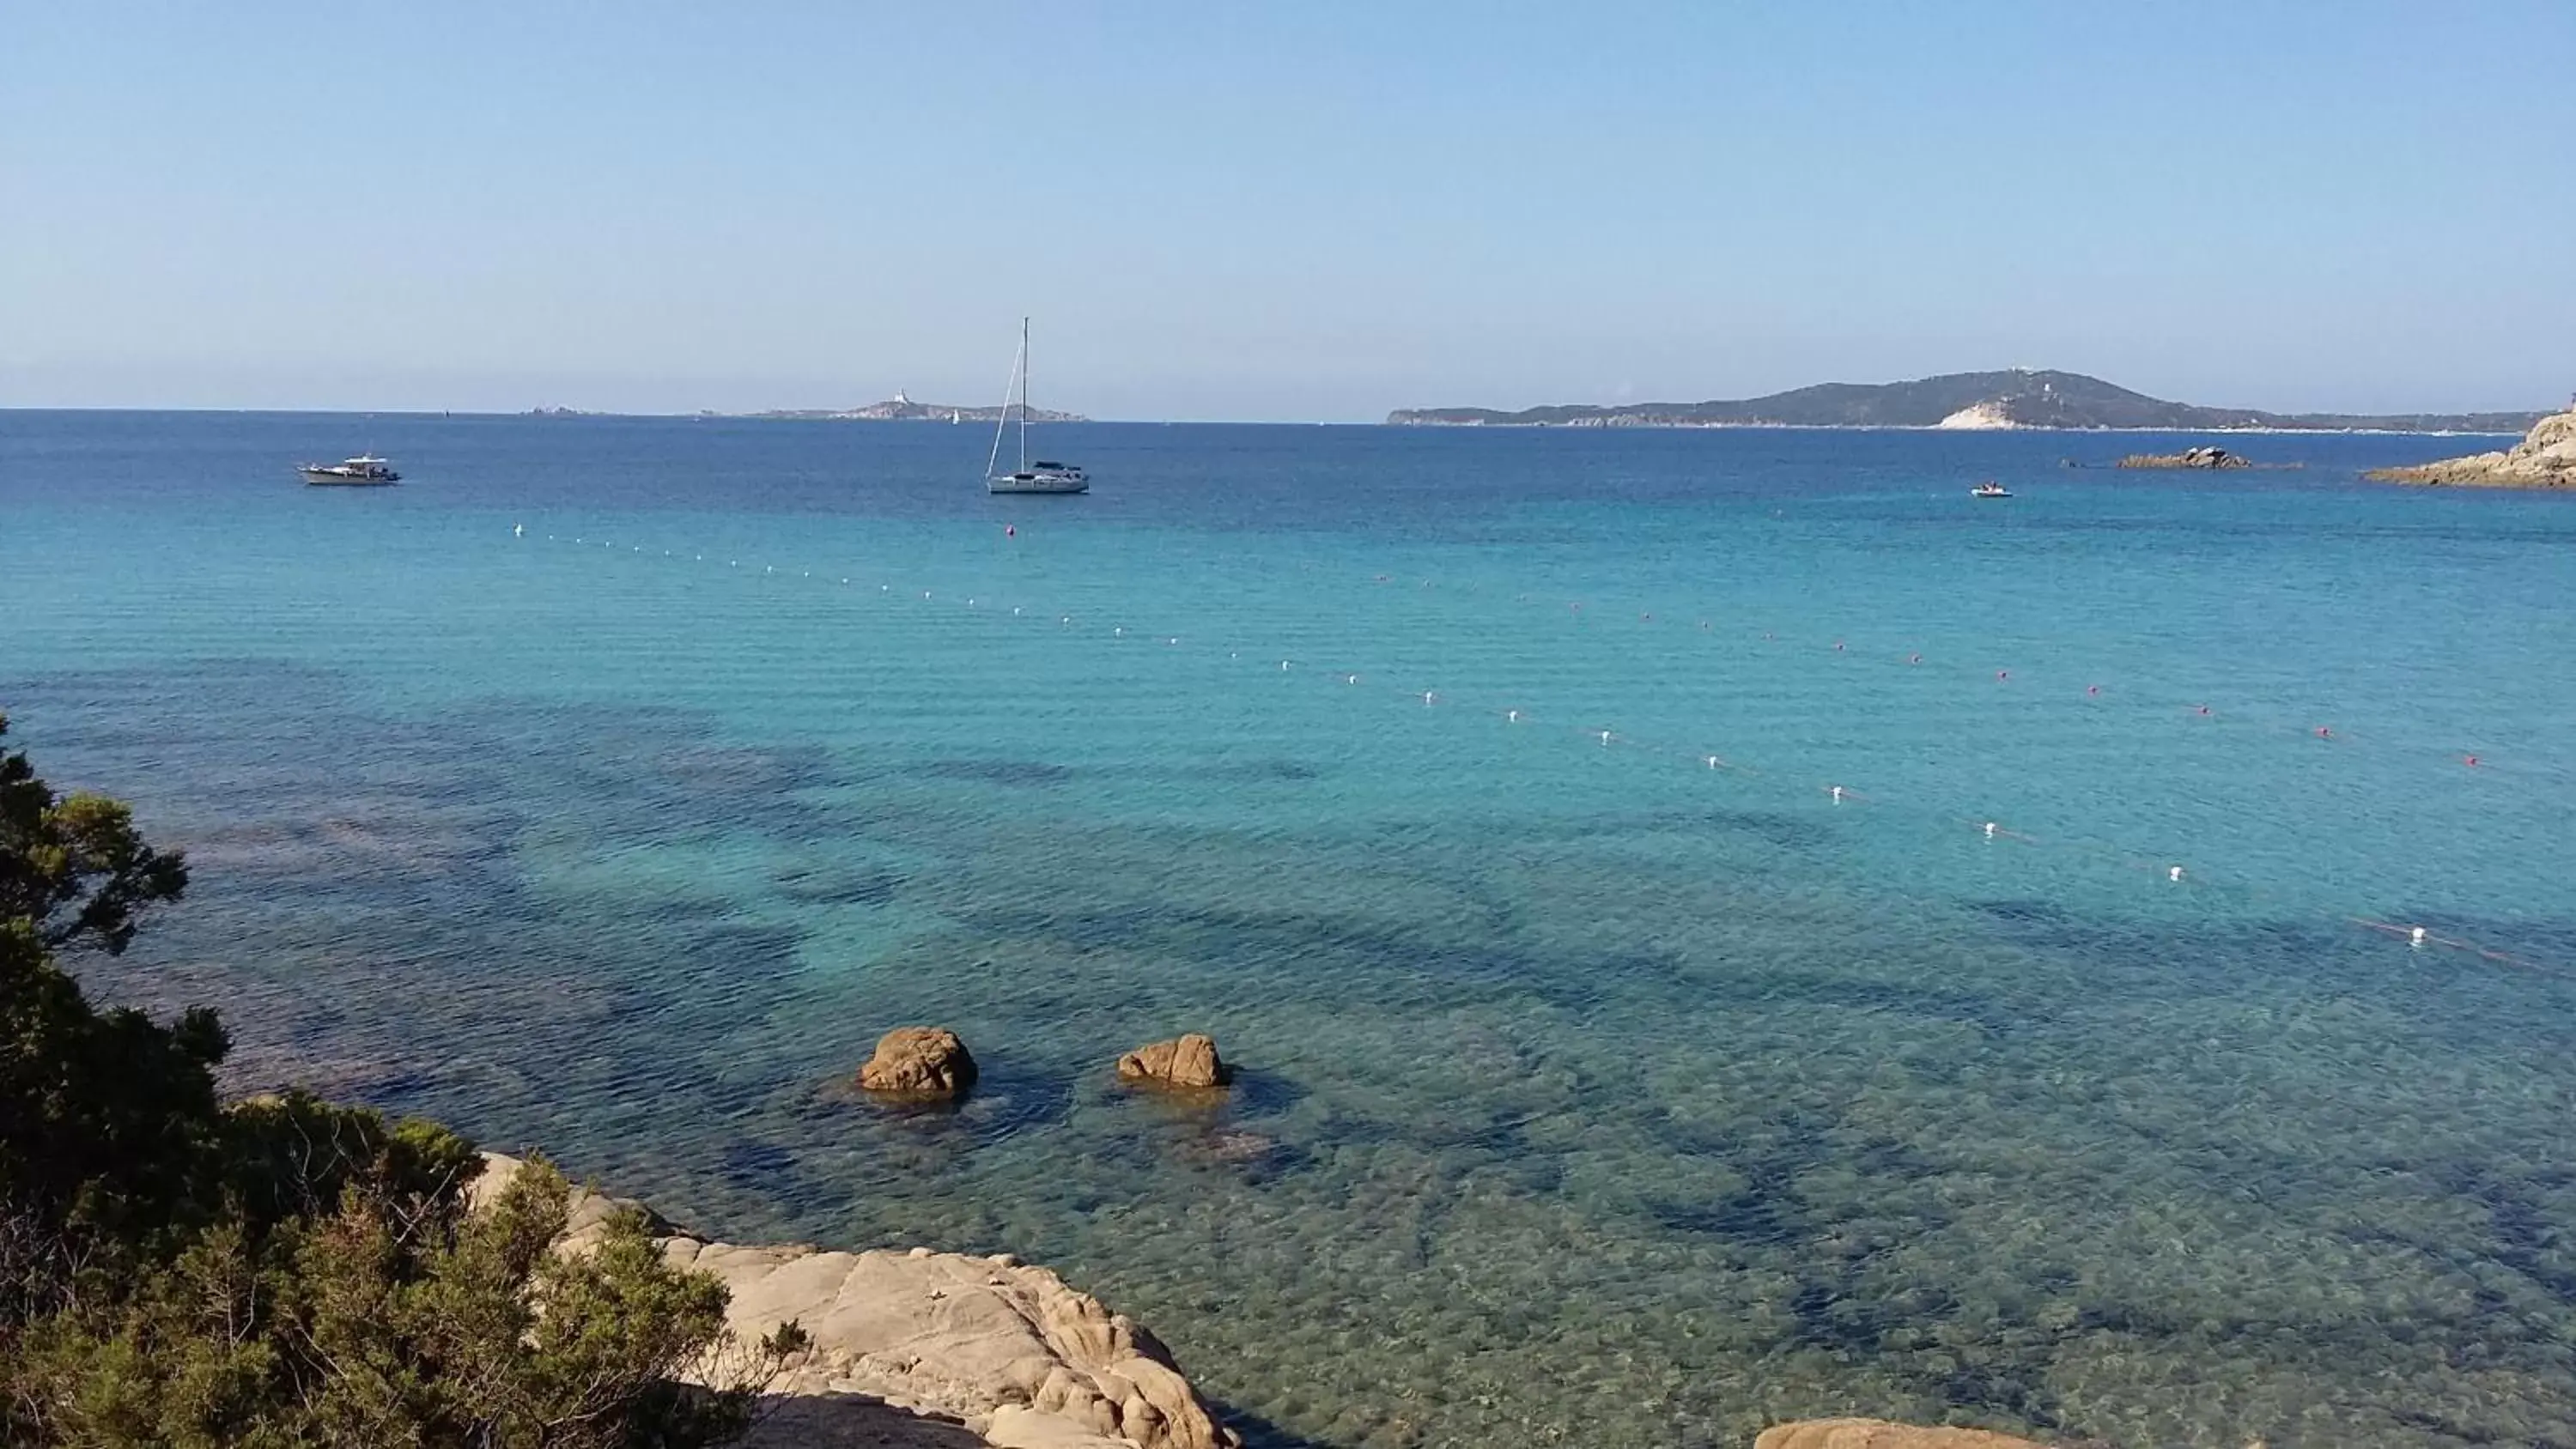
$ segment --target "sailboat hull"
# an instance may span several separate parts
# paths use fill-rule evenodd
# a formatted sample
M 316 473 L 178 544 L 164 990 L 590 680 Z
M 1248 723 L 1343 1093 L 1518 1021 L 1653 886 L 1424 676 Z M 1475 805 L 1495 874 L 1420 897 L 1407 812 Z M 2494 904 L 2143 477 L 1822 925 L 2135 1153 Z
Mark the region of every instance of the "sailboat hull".
M 997 475 L 988 479 L 988 492 L 992 494 L 1079 494 L 1087 492 L 1089 482 L 1083 477 L 1045 474 L 1023 475 Z

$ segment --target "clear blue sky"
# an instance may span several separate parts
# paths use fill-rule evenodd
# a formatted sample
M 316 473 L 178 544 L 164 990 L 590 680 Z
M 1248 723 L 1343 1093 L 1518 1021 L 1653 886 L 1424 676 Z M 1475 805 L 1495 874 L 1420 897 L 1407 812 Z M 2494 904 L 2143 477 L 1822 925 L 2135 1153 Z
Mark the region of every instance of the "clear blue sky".
M 2576 0 L 2442 4 L 1452 4 L 480 4 L 0 2 L 0 405 L 717 409 L 999 398 L 1022 311 L 1037 315 L 1037 402 L 1107 417 L 1365 419 L 1398 405 L 1736 397 L 1804 384 L 2020 365 L 2065 367 L 2185 401 L 2295 409 L 2542 408 L 2576 390 Z

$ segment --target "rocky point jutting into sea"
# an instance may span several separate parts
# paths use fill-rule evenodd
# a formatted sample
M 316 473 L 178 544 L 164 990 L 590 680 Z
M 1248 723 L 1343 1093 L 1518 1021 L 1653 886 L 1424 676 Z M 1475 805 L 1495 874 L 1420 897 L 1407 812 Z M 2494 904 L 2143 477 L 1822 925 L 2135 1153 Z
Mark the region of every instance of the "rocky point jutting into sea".
M 2366 476 L 2375 480 L 2436 486 L 2444 485 L 2517 488 L 2576 488 L 2576 405 L 2569 410 L 2537 421 L 2521 443 L 2510 449 L 2458 457 L 2415 466 L 2371 470 Z
M 557 1252 L 586 1253 L 619 1210 L 642 1211 L 668 1262 L 715 1277 L 728 1291 L 726 1334 L 734 1345 L 752 1345 L 790 1321 L 809 1339 L 770 1388 L 747 1449 L 1242 1449 L 1243 1437 L 1223 1424 L 1181 1373 L 1171 1351 L 1144 1328 L 1046 1270 L 1004 1254 L 974 1256 L 919 1247 L 847 1252 L 801 1244 L 749 1246 L 706 1240 L 670 1223 L 637 1202 L 577 1189 Z M 1864 1418 L 1779 1423 L 1761 1432 L 1755 1449 L 2044 1449 L 2030 1441 L 1976 1429 L 1916 1427 Z M 471 1192 L 477 1204 L 495 1200 L 524 1165 L 520 1159 L 488 1152 Z

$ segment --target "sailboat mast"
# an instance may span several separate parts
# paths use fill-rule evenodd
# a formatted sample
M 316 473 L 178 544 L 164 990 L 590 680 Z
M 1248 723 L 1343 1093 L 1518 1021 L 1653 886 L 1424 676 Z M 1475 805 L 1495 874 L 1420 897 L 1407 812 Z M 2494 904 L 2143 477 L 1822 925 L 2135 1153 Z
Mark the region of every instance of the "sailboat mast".
M 1028 461 L 1026 440 L 1029 406 L 1029 318 L 1024 314 L 1023 322 L 1021 402 L 1019 434 L 1020 472 L 1028 472 Z
M 1006 382 L 1004 404 L 996 417 L 996 429 L 986 468 L 988 478 L 995 476 L 994 470 L 998 463 L 999 446 L 1011 421 L 1011 402 L 1013 389 L 1020 383 L 1021 369 L 1025 361 L 1026 336 L 1024 318 L 1024 339 L 1021 353 L 1015 355 L 1010 378 Z

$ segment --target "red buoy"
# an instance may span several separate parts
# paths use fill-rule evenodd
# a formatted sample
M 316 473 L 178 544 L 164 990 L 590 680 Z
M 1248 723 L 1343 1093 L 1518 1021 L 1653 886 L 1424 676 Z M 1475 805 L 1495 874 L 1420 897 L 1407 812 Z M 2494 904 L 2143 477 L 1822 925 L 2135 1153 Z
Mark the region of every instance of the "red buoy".
M 2003 681 L 2008 679 L 2008 670 L 1998 670 L 1996 676 L 1999 681 Z
M 2475 767 L 2479 765 L 2480 761 L 2478 756 L 2472 754 L 2464 757 L 2464 764 L 2470 767 Z
M 2097 685 L 2090 685 L 2087 690 L 2088 696 L 2098 696 L 2101 688 Z
M 2325 726 L 2318 726 L 2315 731 L 2316 736 L 2322 739 L 2330 739 L 2334 737 L 2330 728 Z

